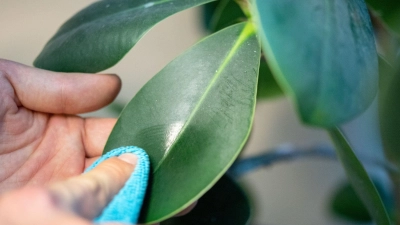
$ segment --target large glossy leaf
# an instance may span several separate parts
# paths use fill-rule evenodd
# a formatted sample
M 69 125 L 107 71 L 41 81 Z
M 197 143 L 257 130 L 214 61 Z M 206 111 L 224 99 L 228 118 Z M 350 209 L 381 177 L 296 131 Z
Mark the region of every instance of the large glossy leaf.
M 366 0 L 370 7 L 375 11 L 377 15 L 381 17 L 385 23 L 389 26 L 391 30 L 396 32 L 398 36 L 399 34 L 400 36 L 400 1 L 396 0 Z
M 49 41 L 35 61 L 34 66 L 41 68 L 55 71 L 72 72 L 96 72 L 104 70 L 116 64 L 139 40 L 149 29 L 162 20 L 169 16 L 188 8 L 213 1 L 212 0 L 119 0 L 103 0 L 92 4 L 75 15 L 65 23 Z
M 365 2 L 361 0 L 336 0 L 332 1 L 310 0 L 256 0 L 252 10 L 258 24 L 264 51 L 271 69 L 278 81 L 284 89 L 294 100 L 303 121 L 310 124 L 327 127 L 331 127 L 348 120 L 359 114 L 367 108 L 376 95 L 378 84 L 378 66 L 373 31 Z
M 249 134 L 254 112 L 260 53 L 260 48 L 252 25 L 242 23 L 223 30 L 205 39 L 170 63 L 143 87 L 125 108 L 118 120 L 110 136 L 105 148 L 105 152 L 120 146 L 131 145 L 139 146 L 147 151 L 150 157 L 152 174 L 147 196 L 142 210 L 141 221 L 150 223 L 165 219 L 185 208 L 207 191 L 230 166 L 241 150 Z
M 390 225 L 391 223 L 382 200 L 376 188 L 365 170 L 363 166 L 356 156 L 345 138 L 339 129 L 332 129 L 329 133 L 336 147 L 336 150 L 338 157 L 342 164 L 346 172 L 348 178 L 352 186 L 366 207 L 372 218 L 373 218 L 377 225 Z
M 239 225 L 245 225 L 249 223 L 251 212 L 249 200 L 243 191 L 229 176 L 225 175 L 201 198 L 199 200 L 195 208 L 187 215 L 179 217 L 175 217 L 161 223 L 161 225 Z

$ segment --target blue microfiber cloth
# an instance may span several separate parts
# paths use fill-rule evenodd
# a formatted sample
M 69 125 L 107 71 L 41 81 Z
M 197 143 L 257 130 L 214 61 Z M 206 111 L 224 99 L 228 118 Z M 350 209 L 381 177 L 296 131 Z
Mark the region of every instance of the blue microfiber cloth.
M 148 181 L 149 171 L 149 157 L 143 149 L 133 146 L 129 146 L 125 147 L 121 147 L 108 152 L 92 164 L 85 172 L 89 171 L 105 160 L 111 157 L 118 156 L 125 153 L 134 153 L 138 158 L 137 164 L 133 173 L 120 191 L 106 207 L 100 216 L 94 219 L 94 223 L 115 222 L 131 224 L 136 224 L 139 216 L 140 211 L 143 201 Z

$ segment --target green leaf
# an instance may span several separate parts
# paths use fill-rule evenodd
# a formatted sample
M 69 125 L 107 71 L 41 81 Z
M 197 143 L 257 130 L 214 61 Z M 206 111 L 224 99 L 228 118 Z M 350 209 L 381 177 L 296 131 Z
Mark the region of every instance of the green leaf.
M 229 176 L 225 175 L 201 198 L 200 198 L 195 208 L 188 214 L 184 216 L 172 218 L 164 222 L 161 222 L 161 225 L 189 225 L 193 224 L 200 225 L 247 225 L 250 219 L 251 211 L 249 200 L 241 188 Z
M 342 217 L 346 219 L 351 220 L 363 222 L 370 222 L 372 219 L 364 205 L 360 199 L 357 195 L 355 191 L 349 183 L 345 183 L 335 191 L 334 196 L 331 203 L 331 207 L 333 211 L 337 216 Z
M 380 125 L 384 148 L 387 158 L 398 167 L 400 166 L 400 140 L 399 136 L 400 132 L 400 103 L 399 99 L 400 95 L 400 69 L 392 67 L 384 63 L 383 64 L 384 67 L 381 71 L 384 78 L 381 83 L 380 104 Z
M 192 203 L 208 190 L 224 173 L 233 162 L 241 150 L 249 134 L 254 112 L 260 53 L 260 49 L 252 24 L 241 23 L 223 30 L 205 39 L 170 63 L 144 86 L 125 108 L 118 120 L 110 136 L 105 148 L 104 153 L 117 147 L 129 145 L 136 145 L 146 150 L 150 157 L 152 174 L 147 198 L 142 209 L 141 222 L 152 223 L 165 219 L 180 211 Z
M 400 1 L 396 0 L 366 0 L 366 1 L 371 8 L 375 11 L 377 15 L 381 17 L 382 19 L 388 26 L 391 30 L 397 33 L 397 35 L 400 35 Z
M 252 9 L 259 26 L 259 31 L 265 54 L 272 71 L 286 93 L 294 100 L 303 121 L 309 124 L 326 127 L 331 127 L 349 120 L 362 112 L 369 106 L 377 92 L 378 84 L 378 65 L 373 32 L 367 8 L 363 0 L 340 0 L 332 1 L 310 0 L 256 0 Z
M 216 7 L 210 22 L 210 28 L 212 32 L 215 32 L 238 22 L 247 20 L 247 18 L 238 4 L 233 0 L 220 0 L 218 6 Z
M 333 195 L 331 205 L 332 210 L 336 215 L 344 218 L 350 220 L 362 222 L 368 222 L 372 220 L 372 219 L 366 208 L 352 186 L 347 182 L 345 182 L 337 189 Z M 390 211 L 393 207 L 393 201 L 394 197 L 389 193 L 386 190 L 379 182 L 375 181 L 373 182 L 382 198 L 385 205 Z
M 124 108 L 126 104 L 125 102 L 125 104 L 117 100 L 117 101 L 112 102 L 111 104 L 106 107 L 110 110 L 108 111 L 110 111 L 116 116 L 120 115 L 120 114 Z
M 383 99 L 379 102 L 384 102 L 386 97 L 390 97 L 389 96 L 385 96 L 385 98 L 382 98 L 382 96 L 386 94 L 386 91 L 390 85 L 392 81 L 395 77 L 396 66 L 394 66 L 391 64 L 385 59 L 381 57 L 379 57 L 379 82 L 379 90 L 381 94 L 378 96 Z
M 365 170 L 363 166 L 356 156 L 345 138 L 341 132 L 337 129 L 331 129 L 329 133 L 336 147 L 336 150 L 338 157 L 342 164 L 346 172 L 348 178 L 352 186 L 366 207 L 368 211 L 374 220 L 378 225 L 390 225 L 391 223 L 382 200 L 376 188 Z
M 260 63 L 259 76 L 257 92 L 257 98 L 261 100 L 268 99 L 281 96 L 283 95 L 283 92 L 277 83 L 271 72 L 267 63 L 263 57 L 262 56 Z
M 202 9 L 202 21 L 204 28 L 210 31 L 211 31 L 211 21 L 213 16 L 215 12 L 215 10 L 219 4 L 221 0 L 219 0 L 212 2 L 208 3 L 201 7 Z
M 41 68 L 55 71 L 72 72 L 87 72 L 92 73 L 104 70 L 116 64 L 139 40 L 146 32 L 156 24 L 169 16 L 186 9 L 213 1 L 214 0 L 156 0 L 152 1 L 146 0 L 104 0 L 96 2 L 79 12 L 66 22 L 49 41 L 35 61 L 34 66 Z

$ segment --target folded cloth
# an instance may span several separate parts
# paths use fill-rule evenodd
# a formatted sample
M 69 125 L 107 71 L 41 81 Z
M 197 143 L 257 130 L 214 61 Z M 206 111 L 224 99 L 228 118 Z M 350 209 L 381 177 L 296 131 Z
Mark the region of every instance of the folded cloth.
M 136 224 L 139 216 L 140 211 L 143 201 L 148 181 L 149 169 L 149 157 L 143 149 L 133 146 L 129 146 L 125 147 L 121 147 L 108 152 L 92 164 L 85 172 L 89 171 L 105 160 L 111 157 L 118 156 L 125 153 L 134 153 L 138 158 L 137 164 L 132 174 L 124 186 L 106 207 L 100 216 L 94 219 L 94 223 L 115 222 L 131 224 Z

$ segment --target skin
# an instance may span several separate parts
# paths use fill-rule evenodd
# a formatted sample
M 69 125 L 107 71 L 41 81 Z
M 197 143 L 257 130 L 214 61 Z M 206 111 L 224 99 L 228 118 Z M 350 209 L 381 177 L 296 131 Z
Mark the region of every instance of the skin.
M 137 157 L 131 154 L 125 154 L 118 157 L 110 158 L 88 173 L 81 175 L 84 170 L 100 156 L 109 134 L 116 121 L 115 119 L 95 118 L 82 118 L 75 115 L 92 111 L 102 108 L 114 100 L 121 88 L 121 80 L 115 75 L 67 73 L 59 73 L 33 68 L 6 60 L 0 59 L 0 220 L 0 224 L 11 224 L 15 225 L 36 224 L 47 225 L 54 224 L 65 225 L 69 224 L 80 225 L 90 225 L 92 219 L 96 217 L 112 198 L 123 186 L 135 168 Z M 180 214 L 188 213 L 189 209 Z

